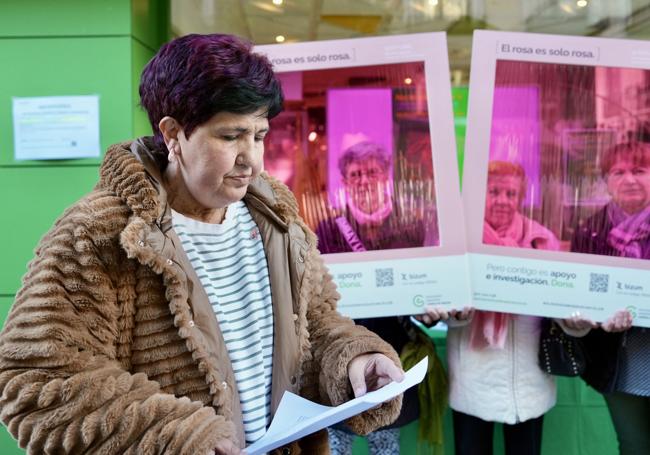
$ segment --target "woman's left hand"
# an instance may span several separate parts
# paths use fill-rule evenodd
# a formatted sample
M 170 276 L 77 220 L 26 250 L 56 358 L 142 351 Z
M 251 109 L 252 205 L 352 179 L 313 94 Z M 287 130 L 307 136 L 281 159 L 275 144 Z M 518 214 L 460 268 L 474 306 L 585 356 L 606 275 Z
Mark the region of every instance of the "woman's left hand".
M 602 329 L 607 332 L 622 332 L 632 327 L 633 321 L 633 317 L 629 311 L 626 309 L 624 310 L 620 310 L 614 313 L 615 314 L 606 321 L 601 324 Z
M 385 355 L 378 353 L 372 353 L 370 354 L 362 354 L 352 359 L 348 365 L 348 371 L 349 379 L 353 389 L 355 397 L 359 397 L 365 395 L 367 391 L 374 391 L 394 381 L 401 382 L 404 377 L 404 372 L 398 367 Z

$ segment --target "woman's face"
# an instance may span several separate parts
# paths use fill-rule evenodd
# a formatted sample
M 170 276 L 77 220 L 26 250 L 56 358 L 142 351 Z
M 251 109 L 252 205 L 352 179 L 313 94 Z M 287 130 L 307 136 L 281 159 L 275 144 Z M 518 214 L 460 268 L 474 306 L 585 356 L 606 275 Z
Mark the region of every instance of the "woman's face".
M 381 163 L 374 159 L 361 162 L 353 161 L 347 166 L 344 178 L 344 182 L 348 195 L 356 207 L 365 213 L 371 214 L 383 207 L 386 198 L 385 192 L 388 181 L 387 173 L 382 166 Z
M 522 181 L 519 177 L 513 176 L 504 176 L 496 175 L 488 178 L 486 201 L 485 216 L 486 221 L 495 229 L 505 229 L 511 225 L 514 215 L 518 210 L 520 201 L 522 197 L 521 190 Z
M 251 114 L 237 114 L 226 112 L 219 112 L 207 122 L 194 129 L 189 139 L 181 132 L 178 137 L 180 148 L 179 167 L 187 190 L 196 203 L 207 209 L 223 208 L 243 198 L 251 181 L 258 176 L 263 167 L 264 137 L 270 128 L 265 110 L 261 110 Z
M 650 167 L 638 165 L 629 160 L 619 160 L 612 166 L 607 175 L 607 188 L 615 203 L 628 214 L 632 214 L 644 209 L 650 202 Z

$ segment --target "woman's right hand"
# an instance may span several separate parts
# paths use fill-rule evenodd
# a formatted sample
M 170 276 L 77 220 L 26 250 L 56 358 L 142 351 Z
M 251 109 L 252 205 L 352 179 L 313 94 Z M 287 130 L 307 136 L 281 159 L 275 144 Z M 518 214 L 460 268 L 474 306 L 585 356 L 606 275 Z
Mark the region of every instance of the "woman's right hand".
M 475 311 L 474 307 L 465 307 L 461 310 L 457 310 L 453 309 L 449 310 L 441 307 L 427 306 L 424 314 L 416 315 L 415 318 L 427 326 L 431 326 L 440 321 L 446 321 L 452 318 L 458 321 L 465 321 L 472 318 Z
M 221 439 L 217 444 L 214 450 L 214 455 L 245 455 L 246 452 L 238 448 L 231 440 L 227 439 Z
M 606 321 L 601 324 L 602 329 L 607 332 L 622 332 L 629 329 L 632 325 L 633 321 L 633 317 L 628 310 L 619 310 L 611 317 Z
M 577 332 L 587 332 L 590 330 L 598 327 L 598 324 L 594 322 L 590 319 L 586 318 L 578 311 L 572 313 L 570 317 L 561 320 L 564 326 L 570 330 Z

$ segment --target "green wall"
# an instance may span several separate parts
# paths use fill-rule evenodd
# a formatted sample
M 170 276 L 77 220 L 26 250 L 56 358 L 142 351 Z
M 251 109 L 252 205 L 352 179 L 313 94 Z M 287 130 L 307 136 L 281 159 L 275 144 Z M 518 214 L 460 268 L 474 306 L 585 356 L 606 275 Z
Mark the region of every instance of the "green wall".
M 91 159 L 44 161 L 14 161 L 12 114 L 12 97 L 98 94 L 100 106 L 100 138 L 102 150 L 111 144 L 151 132 L 146 116 L 138 107 L 138 82 L 142 68 L 168 36 L 168 0 L 1 0 L 0 5 L 0 53 L 3 69 L 0 75 L 0 205 L 3 221 L 0 225 L 0 236 L 3 240 L 3 252 L 0 258 L 0 323 L 4 321 L 37 242 L 65 208 L 91 189 L 98 178 L 98 168 L 101 158 Z M 3 427 L 0 431 L 0 455 L 24 453 Z
M 146 116 L 138 107 L 138 79 L 143 66 L 151 58 L 166 36 L 166 2 L 151 0 L 69 0 L 54 2 L 47 0 L 4 0 L 0 7 L 0 51 L 5 69 L 0 77 L 0 153 L 0 210 L 11 223 L 0 223 L 0 238 L 7 239 L 0 269 L 0 296 L 12 296 L 18 288 L 27 263 L 38 240 L 64 208 L 90 189 L 97 178 L 97 168 L 102 158 L 90 159 L 46 161 L 14 161 L 11 98 L 15 96 L 81 95 L 98 94 L 100 102 L 100 138 L 102 150 L 114 143 L 150 132 Z
M 462 178 L 464 158 L 464 147 L 467 119 L 468 96 L 469 91 L 467 86 L 452 87 L 452 95 L 455 135 L 459 173 L 461 180 L 461 187 L 462 185 Z

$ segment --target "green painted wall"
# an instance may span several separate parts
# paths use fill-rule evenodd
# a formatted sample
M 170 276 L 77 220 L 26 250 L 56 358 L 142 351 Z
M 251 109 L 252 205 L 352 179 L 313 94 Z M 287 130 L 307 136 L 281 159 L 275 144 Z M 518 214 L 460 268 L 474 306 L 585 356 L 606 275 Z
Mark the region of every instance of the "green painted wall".
M 456 142 L 458 165 L 462 187 L 462 181 L 464 157 L 465 136 L 466 132 L 467 117 L 468 97 L 469 91 L 467 86 L 452 87 L 452 102 L 454 118 L 455 138 Z
M 1 0 L 0 5 L 0 56 L 3 62 L 3 70 L 0 74 L 0 189 L 0 211 L 3 221 L 0 225 L 0 236 L 3 240 L 3 253 L 0 257 L 0 323 L 4 321 L 36 244 L 64 209 L 92 188 L 98 177 L 98 168 L 101 158 L 91 159 L 47 161 L 14 161 L 11 97 L 98 94 L 100 106 L 100 139 L 102 150 L 111 144 L 151 132 L 146 116 L 138 107 L 138 82 L 142 68 L 168 36 L 168 0 Z M 0 455 L 24 453 L 3 427 L 0 431 Z
M 153 0 L 69 0 L 57 2 L 32 0 L 28 1 L 4 0 L 0 7 L 0 55 L 5 63 L 0 80 L 0 140 L 0 209 L 13 223 L 0 223 L 0 238 L 8 239 L 7 250 L 0 263 L 0 295 L 9 296 L 15 293 L 37 240 L 42 236 L 62 210 L 90 189 L 97 178 L 97 169 L 102 158 L 90 159 L 45 161 L 14 161 L 11 97 L 98 94 L 100 106 L 100 139 L 102 151 L 111 144 L 150 132 L 146 116 L 138 107 L 138 79 L 143 66 L 154 54 L 166 35 L 166 2 Z M 154 14 L 149 21 L 147 14 Z

